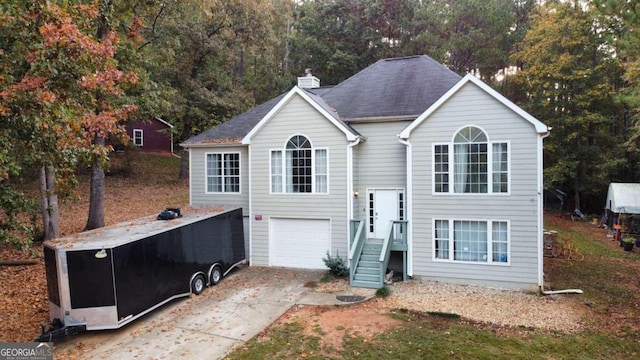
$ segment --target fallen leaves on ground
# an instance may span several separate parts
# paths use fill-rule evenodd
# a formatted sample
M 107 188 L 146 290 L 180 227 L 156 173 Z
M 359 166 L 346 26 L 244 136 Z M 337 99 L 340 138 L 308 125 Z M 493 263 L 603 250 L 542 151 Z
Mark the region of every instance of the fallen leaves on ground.
M 41 243 L 33 243 L 32 252 L 24 253 L 14 249 L 5 243 L 0 243 L 0 259 L 9 260 L 39 259 L 39 264 L 26 266 L 0 266 L 0 342 L 32 342 L 40 335 L 41 324 L 49 322 L 49 306 L 45 270 Z M 168 172 L 165 166 L 167 159 L 159 155 L 135 154 L 139 157 L 133 159 L 134 171 L 126 177 L 118 176 L 106 176 L 105 181 L 105 224 L 110 225 L 126 221 L 133 221 L 138 218 L 159 213 L 167 207 L 185 207 L 188 203 L 188 181 L 177 180 L 178 166 Z M 61 236 L 71 235 L 82 231 L 87 221 L 89 202 L 89 177 L 80 175 L 77 192 L 78 200 L 60 204 L 60 228 Z M 118 166 L 118 159 L 114 158 L 114 166 Z
M 0 342 L 25 342 L 34 341 L 39 334 L 40 324 L 47 320 L 49 311 L 46 287 L 46 280 L 44 274 L 44 261 L 40 260 L 37 265 L 9 266 L 0 266 L 0 320 Z M 23 253 L 2 244 L 0 251 L 0 258 L 6 260 L 22 260 L 29 257 Z M 41 257 L 42 251 L 40 246 L 33 250 Z

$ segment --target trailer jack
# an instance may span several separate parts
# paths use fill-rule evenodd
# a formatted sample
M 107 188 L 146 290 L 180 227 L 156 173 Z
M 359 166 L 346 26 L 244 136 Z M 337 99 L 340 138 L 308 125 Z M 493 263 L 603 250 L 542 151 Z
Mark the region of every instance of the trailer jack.
M 51 323 L 47 330 L 45 332 L 45 324 L 41 325 L 42 332 L 40 336 L 34 341 L 38 342 L 50 342 L 58 340 L 86 331 L 86 324 L 66 326 L 64 326 L 61 320 L 56 317 Z

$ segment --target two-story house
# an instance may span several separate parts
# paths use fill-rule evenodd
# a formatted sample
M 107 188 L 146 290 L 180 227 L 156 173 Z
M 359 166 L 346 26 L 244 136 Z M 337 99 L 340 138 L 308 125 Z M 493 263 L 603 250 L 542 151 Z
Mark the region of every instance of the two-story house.
M 381 287 L 384 274 L 389 267 L 406 277 L 413 276 L 463 284 L 479 284 L 507 288 L 537 290 L 543 283 L 542 266 L 542 145 L 550 129 L 472 75 L 461 77 L 425 55 L 381 60 L 335 86 L 321 88 L 317 78 L 309 74 L 299 79 L 299 84 L 289 91 L 182 143 L 190 152 L 190 203 L 194 206 L 223 204 L 241 206 L 245 215 L 250 265 L 324 269 L 323 257 L 338 254 L 349 261 L 353 286 Z

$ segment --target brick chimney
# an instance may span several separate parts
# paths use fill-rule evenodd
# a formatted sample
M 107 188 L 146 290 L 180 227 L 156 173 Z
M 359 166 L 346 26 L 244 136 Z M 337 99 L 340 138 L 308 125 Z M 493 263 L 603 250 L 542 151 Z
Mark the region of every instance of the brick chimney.
M 320 81 L 317 77 L 313 76 L 312 71 L 310 68 L 306 68 L 308 69 L 305 69 L 305 76 L 301 77 L 298 77 L 298 87 L 303 88 L 316 88 L 320 87 Z

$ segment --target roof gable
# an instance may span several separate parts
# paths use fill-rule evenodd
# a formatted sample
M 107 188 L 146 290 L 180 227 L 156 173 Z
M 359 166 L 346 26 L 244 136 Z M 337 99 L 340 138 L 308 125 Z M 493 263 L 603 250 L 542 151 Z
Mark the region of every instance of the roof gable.
M 130 127 L 135 126 L 141 124 L 150 124 L 154 122 L 158 123 L 161 127 L 166 127 L 173 130 L 174 126 L 173 125 L 167 122 L 159 117 L 150 117 L 145 119 L 134 120 L 125 124 L 125 126 Z
M 291 90 L 273 107 L 269 111 L 242 139 L 242 144 L 250 144 L 253 137 L 270 122 L 273 117 L 295 96 L 299 96 L 313 107 L 317 111 L 345 134 L 348 141 L 355 141 L 359 136 L 354 130 L 339 119 L 337 115 L 319 96 L 305 91 L 296 86 Z
M 175 128 L 174 127 L 174 126 L 162 119 L 158 117 L 154 117 L 152 118 L 163 124 L 171 129 Z
M 422 115 L 452 89 L 456 85 L 460 86 L 460 76 L 426 55 L 399 58 L 384 59 L 377 62 L 335 86 L 306 89 L 295 87 L 290 91 L 279 96 L 183 142 L 184 147 L 220 145 L 235 145 L 249 143 L 252 136 L 268 123 L 268 118 L 272 117 L 289 101 L 291 96 L 298 95 L 310 104 L 333 124 L 343 131 L 350 140 L 361 136 L 349 124 L 353 122 L 382 119 L 397 120 L 412 120 Z
M 477 86 L 498 101 L 514 112 L 525 120 L 533 125 L 537 133 L 541 134 L 545 134 L 551 129 L 522 109 L 480 80 L 472 74 L 468 74 L 459 81 L 417 118 L 401 132 L 398 136 L 403 139 L 408 139 L 412 131 L 416 128 L 460 90 L 466 83 L 472 83 Z

